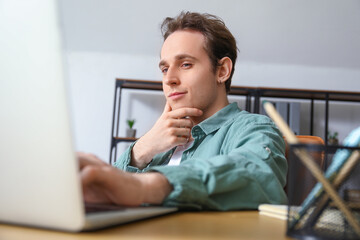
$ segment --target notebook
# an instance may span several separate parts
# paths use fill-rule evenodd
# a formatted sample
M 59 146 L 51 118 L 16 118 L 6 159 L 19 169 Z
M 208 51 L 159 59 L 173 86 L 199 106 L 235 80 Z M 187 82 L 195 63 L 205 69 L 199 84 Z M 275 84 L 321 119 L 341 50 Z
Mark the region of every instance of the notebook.
M 176 208 L 154 207 L 115 209 L 111 211 L 97 212 L 86 215 L 85 213 L 77 162 L 73 145 L 70 116 L 67 102 L 65 74 L 63 69 L 62 46 L 58 15 L 57 4 L 55 0 L 29 0 L 25 1 L 17 0 L 0 0 L 0 138 L 0 223 L 16 224 L 69 231 L 75 231 L 91 230 L 151 217 L 176 211 Z

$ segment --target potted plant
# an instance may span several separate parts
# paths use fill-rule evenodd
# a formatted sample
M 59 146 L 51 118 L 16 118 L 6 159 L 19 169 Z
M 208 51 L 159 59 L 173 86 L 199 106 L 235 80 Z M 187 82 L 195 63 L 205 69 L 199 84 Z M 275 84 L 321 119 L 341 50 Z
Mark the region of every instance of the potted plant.
M 129 137 L 135 138 L 136 134 L 136 129 L 133 128 L 133 127 L 135 123 L 135 119 L 128 119 L 127 121 L 128 129 L 126 131 L 126 136 Z
M 339 141 L 338 138 L 338 132 L 333 132 L 333 134 L 330 130 L 328 133 L 328 144 L 331 145 L 338 145 Z

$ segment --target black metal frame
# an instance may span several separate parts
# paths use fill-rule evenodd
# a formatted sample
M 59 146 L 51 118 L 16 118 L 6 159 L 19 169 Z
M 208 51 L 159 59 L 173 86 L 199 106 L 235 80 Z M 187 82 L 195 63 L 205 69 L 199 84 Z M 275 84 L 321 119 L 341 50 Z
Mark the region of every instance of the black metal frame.
M 329 101 L 339 101 L 360 102 L 360 92 L 323 91 L 317 90 L 293 89 L 271 88 L 252 87 L 232 86 L 229 95 L 246 96 L 245 105 L 245 110 L 251 112 L 256 113 L 260 113 L 261 99 L 262 97 L 271 98 L 280 98 L 297 99 L 310 100 L 310 135 L 313 135 L 314 126 L 314 101 L 316 100 L 325 101 L 325 145 L 327 145 L 327 140 L 329 121 Z M 124 79 L 116 79 L 115 88 L 112 127 L 111 133 L 110 164 L 114 161 L 112 159 L 116 160 L 117 143 L 122 142 L 132 142 L 136 140 L 135 138 L 127 138 L 119 137 L 119 123 L 122 89 L 160 90 L 162 90 L 162 81 L 156 81 L 134 80 Z M 252 107 L 252 101 L 253 100 L 254 104 Z
M 313 135 L 314 115 L 314 100 L 325 101 L 325 127 L 324 132 L 325 140 L 325 145 L 328 145 L 327 138 L 328 140 L 329 115 L 329 101 L 339 101 L 360 102 L 360 92 L 351 92 L 329 91 L 325 91 L 293 89 L 285 89 L 263 88 L 257 88 L 254 95 L 255 99 L 254 113 L 259 113 L 260 105 L 260 97 L 277 98 L 284 98 L 297 99 L 310 100 L 310 135 Z
M 113 110 L 113 114 L 111 134 L 111 143 L 109 163 L 111 164 L 116 160 L 117 156 L 117 144 L 120 142 L 133 142 L 137 139 L 135 138 L 119 137 L 120 122 L 120 118 L 121 96 L 123 88 L 128 89 L 154 90 L 162 90 L 162 86 L 161 82 L 146 81 L 132 80 L 120 79 L 116 79 L 115 84 L 114 103 Z

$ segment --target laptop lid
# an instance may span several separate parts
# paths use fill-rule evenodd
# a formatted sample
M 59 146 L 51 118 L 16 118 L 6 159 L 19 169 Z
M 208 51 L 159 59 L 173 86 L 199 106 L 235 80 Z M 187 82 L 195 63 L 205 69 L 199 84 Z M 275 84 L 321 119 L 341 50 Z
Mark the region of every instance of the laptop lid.
M 0 155 L 0 222 L 4 222 L 78 231 L 84 224 L 83 202 L 78 174 L 78 165 L 74 155 L 66 97 L 63 69 L 61 42 L 56 1 L 52 0 L 22 0 L 0 0 L 0 144 L 1 148 Z
M 57 5 L 55 0 L 0 0 L 0 147 L 0 222 L 33 226 L 70 231 L 92 230 L 177 211 L 176 208 L 153 207 L 139 208 L 125 208 L 120 211 L 108 211 L 85 215 L 81 188 L 78 171 L 78 164 L 73 148 L 64 77 L 60 31 L 57 14 Z

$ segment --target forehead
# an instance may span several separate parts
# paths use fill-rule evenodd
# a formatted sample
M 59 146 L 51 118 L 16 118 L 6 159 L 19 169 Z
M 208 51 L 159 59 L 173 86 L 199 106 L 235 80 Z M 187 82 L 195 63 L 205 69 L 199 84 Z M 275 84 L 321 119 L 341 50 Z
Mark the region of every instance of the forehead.
M 199 32 L 191 30 L 181 30 L 177 31 L 168 36 L 168 38 L 164 42 L 161 51 L 161 59 L 163 60 L 170 59 L 179 55 L 185 54 L 193 56 L 197 58 L 200 57 L 207 56 L 205 49 L 205 38 L 203 34 Z

